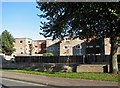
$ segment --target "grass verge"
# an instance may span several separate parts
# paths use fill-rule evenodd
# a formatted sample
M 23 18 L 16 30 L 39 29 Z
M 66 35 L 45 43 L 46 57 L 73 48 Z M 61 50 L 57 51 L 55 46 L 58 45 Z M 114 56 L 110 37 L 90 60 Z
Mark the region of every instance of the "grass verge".
M 105 81 L 109 81 L 120 82 L 119 77 L 118 79 L 119 75 L 117 74 L 104 73 L 100 73 L 96 72 L 96 73 L 91 72 L 93 73 L 89 72 L 84 72 L 78 73 L 74 72 L 70 73 L 62 72 L 43 72 L 37 71 L 23 70 L 12 70 L 8 69 L 6 70 L 7 69 L 1 71 L 13 72 L 16 72 L 28 74 L 33 74 L 46 76 L 55 77 L 70 78 L 86 79 L 91 80 L 96 80 Z

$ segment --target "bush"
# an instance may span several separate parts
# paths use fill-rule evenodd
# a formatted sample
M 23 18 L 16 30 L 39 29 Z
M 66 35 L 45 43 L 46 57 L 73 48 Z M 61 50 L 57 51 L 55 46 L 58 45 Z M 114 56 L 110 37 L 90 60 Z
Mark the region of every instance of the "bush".
M 53 56 L 53 53 L 49 52 L 48 53 L 44 53 L 43 56 Z

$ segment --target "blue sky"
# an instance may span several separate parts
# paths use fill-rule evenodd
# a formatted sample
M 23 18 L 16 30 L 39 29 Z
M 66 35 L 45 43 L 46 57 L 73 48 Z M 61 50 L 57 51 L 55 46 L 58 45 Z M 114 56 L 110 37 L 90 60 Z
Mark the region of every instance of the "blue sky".
M 14 38 L 26 37 L 31 38 L 36 40 L 37 39 L 46 39 L 41 35 L 39 34 L 40 30 L 40 21 L 41 19 L 36 15 L 41 13 L 39 9 L 36 8 L 37 4 L 36 2 L 2 2 L 2 28 L 0 28 L 0 33 L 5 30 L 7 30 L 12 34 Z

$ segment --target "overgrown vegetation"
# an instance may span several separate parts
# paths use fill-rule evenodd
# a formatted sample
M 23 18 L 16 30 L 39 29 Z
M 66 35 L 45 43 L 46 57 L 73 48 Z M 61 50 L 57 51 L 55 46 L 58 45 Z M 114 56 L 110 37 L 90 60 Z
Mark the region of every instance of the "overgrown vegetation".
M 30 71 L 26 70 L 14 70 L 9 69 L 5 70 L 2 71 L 6 71 L 11 72 L 16 72 L 28 74 L 33 74 L 46 76 L 55 77 L 70 78 L 86 79 L 90 80 L 94 80 L 109 81 L 120 82 L 119 78 L 117 77 L 120 77 L 116 74 L 102 73 L 98 73 L 84 72 L 78 73 L 74 72 L 70 73 L 62 72 L 46 72 L 32 71 L 28 70 Z

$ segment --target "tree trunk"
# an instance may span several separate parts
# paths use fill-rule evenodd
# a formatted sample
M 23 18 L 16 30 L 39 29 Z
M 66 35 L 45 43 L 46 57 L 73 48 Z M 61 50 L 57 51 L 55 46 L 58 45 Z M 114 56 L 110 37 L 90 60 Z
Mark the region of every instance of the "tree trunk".
M 117 37 L 113 37 L 115 38 L 111 37 L 110 41 L 111 39 L 111 52 L 110 65 L 110 73 L 117 74 L 118 72 L 118 68 L 117 55 L 117 51 L 118 47 L 117 42 Z

